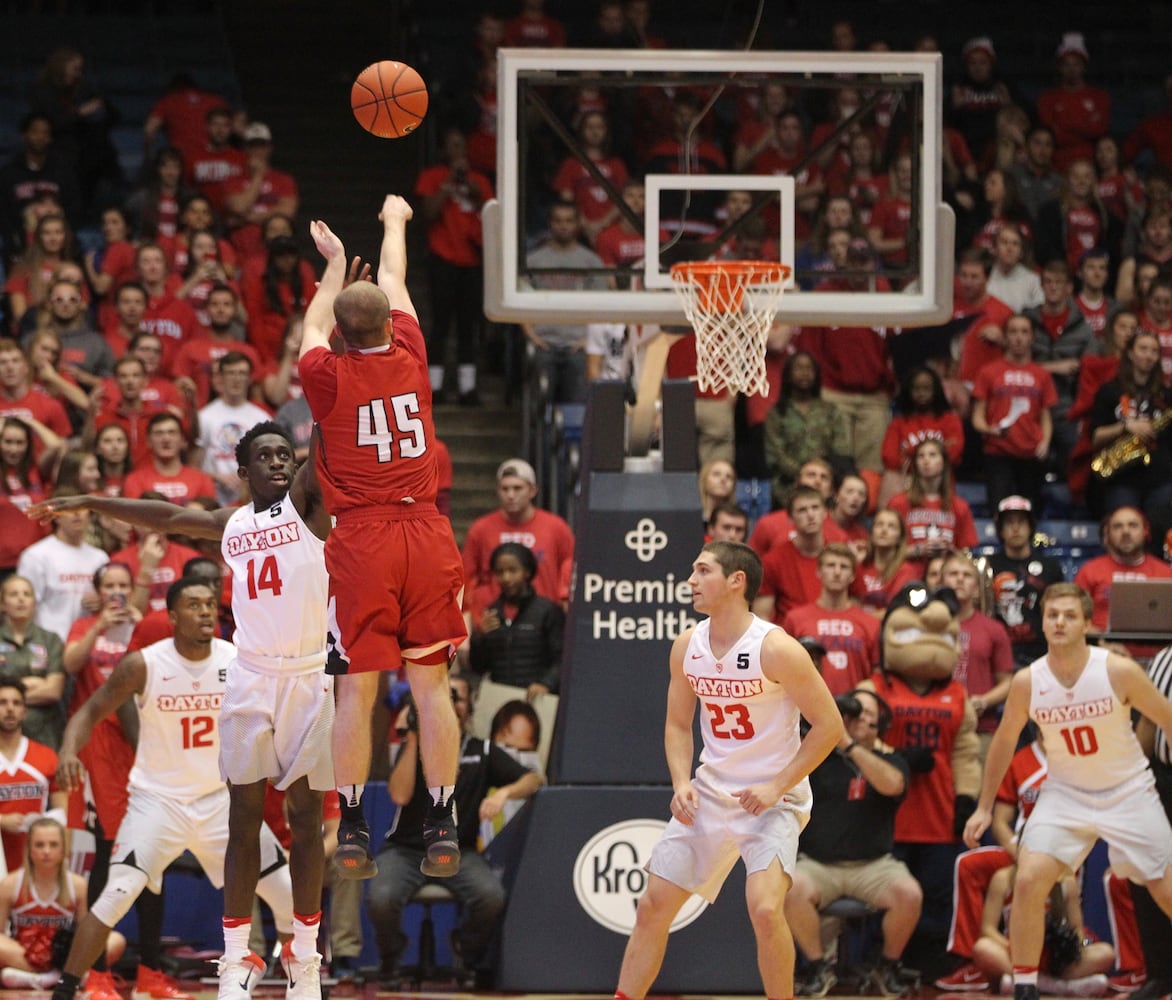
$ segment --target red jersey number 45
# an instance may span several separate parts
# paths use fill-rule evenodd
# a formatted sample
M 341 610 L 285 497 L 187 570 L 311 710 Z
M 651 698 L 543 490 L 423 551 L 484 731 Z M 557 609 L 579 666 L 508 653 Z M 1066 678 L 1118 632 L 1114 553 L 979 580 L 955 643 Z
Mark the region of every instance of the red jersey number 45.
M 357 408 L 357 443 L 359 447 L 375 447 L 378 463 L 393 461 L 396 444 L 400 458 L 417 458 L 424 454 L 426 447 L 424 423 L 418 416 L 420 409 L 417 393 L 411 392 L 384 398 L 375 398 Z

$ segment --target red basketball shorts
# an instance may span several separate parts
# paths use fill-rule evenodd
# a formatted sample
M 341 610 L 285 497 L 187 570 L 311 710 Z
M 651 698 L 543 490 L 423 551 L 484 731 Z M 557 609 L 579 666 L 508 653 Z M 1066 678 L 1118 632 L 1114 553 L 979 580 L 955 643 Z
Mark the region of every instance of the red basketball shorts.
M 462 562 L 448 520 L 438 513 L 414 517 L 398 516 L 393 512 L 375 511 L 345 514 L 338 522 L 325 543 L 325 558 L 329 579 L 329 636 L 327 642 L 327 673 L 340 674 L 399 669 L 404 651 L 431 650 L 427 661 L 446 661 L 446 647 L 456 647 L 468 637 L 461 609 L 463 582 Z

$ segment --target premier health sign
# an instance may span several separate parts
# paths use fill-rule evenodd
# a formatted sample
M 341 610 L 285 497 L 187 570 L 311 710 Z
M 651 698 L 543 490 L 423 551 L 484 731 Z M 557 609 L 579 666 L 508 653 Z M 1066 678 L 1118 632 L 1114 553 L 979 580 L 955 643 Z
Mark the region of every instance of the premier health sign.
M 669 784 L 662 742 L 670 647 L 675 638 L 696 621 L 688 580 L 691 565 L 704 541 L 694 473 L 646 476 L 594 473 L 590 480 L 589 517 L 580 518 L 576 550 L 577 561 L 561 687 L 562 703 L 551 768 L 556 782 L 615 784 Z

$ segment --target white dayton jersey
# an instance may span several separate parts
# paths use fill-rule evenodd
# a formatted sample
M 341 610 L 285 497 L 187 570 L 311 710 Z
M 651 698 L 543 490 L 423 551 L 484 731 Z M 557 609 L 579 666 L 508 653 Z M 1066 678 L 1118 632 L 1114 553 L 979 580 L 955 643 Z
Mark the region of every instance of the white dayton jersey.
M 701 728 L 704 745 L 698 777 L 702 775 L 718 790 L 730 794 L 755 783 L 773 779 L 800 750 L 799 711 L 783 686 L 762 674 L 761 650 L 765 637 L 778 627 L 755 616 L 749 628 L 719 660 L 710 648 L 709 619 L 697 624 L 684 654 L 683 671 L 701 706 Z M 786 794 L 790 802 L 802 803 L 810 798 L 809 781 L 805 779 Z
M 313 533 L 299 515 L 288 494 L 270 507 L 256 511 L 251 504 L 236 511 L 225 525 L 221 547 L 223 556 L 232 573 L 232 604 L 236 628 L 234 640 L 241 663 L 262 673 L 307 673 L 323 668 L 327 627 L 328 581 L 324 558 L 324 542 Z
M 180 656 L 171 637 L 143 648 L 142 653 L 147 668 L 144 693 L 135 697 L 141 723 L 135 759 L 129 777 L 130 787 L 148 790 L 170 800 L 195 800 L 223 787 L 219 769 L 220 738 L 219 721 L 227 669 L 236 652 L 231 642 L 213 638 L 209 656 L 197 662 Z
M 1108 650 L 1090 646 L 1088 660 L 1076 683 L 1068 689 L 1058 681 L 1044 656 L 1031 664 L 1031 686 L 1030 715 L 1041 731 L 1047 759 L 1048 780 L 1088 791 L 1100 791 L 1112 788 L 1148 770 L 1148 762 L 1132 730 L 1130 709 L 1118 699 L 1111 685 L 1107 667 Z

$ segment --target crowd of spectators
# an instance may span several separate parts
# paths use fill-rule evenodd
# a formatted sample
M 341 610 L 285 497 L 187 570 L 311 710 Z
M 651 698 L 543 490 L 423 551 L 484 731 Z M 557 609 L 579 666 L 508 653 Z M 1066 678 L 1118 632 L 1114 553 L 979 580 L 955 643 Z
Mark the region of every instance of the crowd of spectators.
M 1039 594 L 1064 571 L 1033 547 L 1041 514 L 1101 517 L 1103 553 L 1074 577 L 1096 600 L 1095 628 L 1104 629 L 1114 579 L 1171 578 L 1164 537 L 1172 526 L 1172 452 L 1166 395 L 1172 385 L 1172 126 L 1167 112 L 1119 135 L 1106 92 L 1085 82 L 1092 55 L 1077 32 L 1056 37 L 1054 84 L 1031 103 L 1001 79 L 993 40 L 973 37 L 948 66 L 944 194 L 958 213 L 957 261 L 951 343 L 912 366 L 896 365 L 898 331 L 863 326 L 784 329 L 770 344 L 771 395 L 751 400 L 721 392 L 697 397 L 702 514 L 711 537 L 749 540 L 766 565 L 757 611 L 821 649 L 824 674 L 836 694 L 852 691 L 879 667 L 878 623 L 893 596 L 914 579 L 953 587 L 965 645 L 958 676 L 987 734 L 1011 672 L 1040 653 Z M 207 555 L 192 540 L 137 536 L 109 518 L 65 515 L 48 531 L 23 515 L 46 495 L 98 492 L 212 507 L 242 502 L 232 447 L 247 428 L 275 413 L 305 456 L 311 424 L 297 378 L 300 318 L 314 291 L 315 270 L 296 242 L 297 180 L 273 166 L 274 134 L 180 75 L 144 121 L 147 175 L 128 185 L 108 137 L 115 111 L 86 81 L 83 55 L 68 48 L 51 55 L 20 125 L 21 149 L 0 171 L 4 296 L 0 375 L 0 664 L 24 680 L 28 734 L 54 747 L 70 703 L 66 679 L 109 668 L 188 561 Z M 796 174 L 799 279 L 803 288 L 888 287 L 904 282 L 913 161 L 883 104 L 824 145 L 836 124 L 857 112 L 864 96 L 847 82 L 818 102 L 774 84 L 699 126 L 700 142 L 687 144 L 694 173 Z M 421 171 L 413 191 L 429 254 L 431 385 L 438 399 L 480 406 L 482 205 L 492 195 L 496 166 L 495 49 L 506 44 L 664 48 L 649 0 L 603 0 L 586 36 L 575 40 L 539 0 L 522 0 L 517 17 L 479 16 L 472 59 L 447 71 L 440 162 Z M 556 695 L 574 538 L 568 524 L 538 508 L 535 470 L 518 457 L 498 469 L 500 508 L 476 522 L 465 541 L 471 669 L 535 702 Z M 609 104 L 606 92 L 579 90 L 564 122 L 631 211 L 642 213 L 644 173 L 680 171 L 685 139 L 708 95 L 680 87 L 670 100 Z M 643 239 L 588 170 L 534 138 L 545 158 L 531 267 L 624 267 L 643 257 Z M 522 328 L 558 400 L 580 400 L 590 378 L 630 378 L 632 329 L 549 324 Z M 666 223 L 711 236 L 748 210 L 742 191 Z M 957 553 L 979 543 L 967 482 L 987 487 L 976 501 L 993 518 L 1000 550 L 986 568 Z M 717 253 L 729 259 L 778 253 L 765 225 L 749 219 Z M 696 347 L 685 338 L 669 358 L 669 373 L 688 375 Z M 832 31 L 837 50 L 861 49 L 852 25 L 840 21 Z M 1092 464 L 1113 463 L 1126 448 L 1150 456 L 1099 475 Z M 746 487 L 770 499 L 757 510 L 738 507 Z M 456 343 L 455 393 L 443 362 L 449 339 Z

